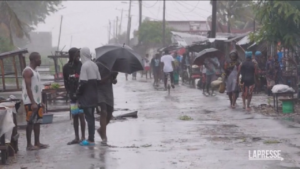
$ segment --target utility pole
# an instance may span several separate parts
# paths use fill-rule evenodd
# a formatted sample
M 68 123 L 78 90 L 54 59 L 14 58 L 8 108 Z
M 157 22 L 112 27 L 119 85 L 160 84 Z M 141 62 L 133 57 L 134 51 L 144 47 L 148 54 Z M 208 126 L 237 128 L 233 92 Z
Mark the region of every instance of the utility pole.
M 60 42 L 61 34 L 62 26 L 63 16 L 61 16 L 60 28 L 58 41 L 57 50 L 58 52 L 59 50 Z
M 211 33 L 210 37 L 213 38 L 217 37 L 216 36 L 216 19 L 217 5 L 217 0 L 212 0 L 212 18 L 211 29 Z
M 254 18 L 253 23 L 253 32 L 257 31 L 256 30 L 256 23 Z
M 166 27 L 165 23 L 165 19 L 166 5 L 166 0 L 163 0 L 163 46 L 164 48 L 166 44 L 164 43 L 166 43 L 165 40 L 166 39 L 165 34 L 165 27 Z
M 127 45 L 130 46 L 130 35 L 131 21 L 131 6 L 132 0 L 130 0 L 129 3 L 129 10 L 128 17 L 127 32 Z
M 116 33 L 116 40 L 118 44 L 119 42 L 118 29 L 119 25 L 118 27 L 118 15 L 116 18 L 116 25 L 115 29 Z
M 114 27 L 113 31 L 114 31 L 115 42 L 117 45 L 117 34 L 116 29 L 117 31 L 117 21 L 116 19 L 114 23 Z
M 108 45 L 110 43 L 111 31 L 111 21 L 109 21 L 108 34 Z
M 118 35 L 122 34 L 122 24 L 123 12 L 123 8 L 121 11 L 121 15 L 119 27 L 119 34 Z M 123 43 L 123 42 L 122 41 L 122 43 Z
M 70 49 L 72 46 L 72 35 L 71 37 L 70 44 Z
M 112 26 L 112 39 L 115 43 L 115 30 L 114 32 L 115 28 L 115 21 L 113 19 Z
M 140 31 L 141 26 L 142 22 L 142 0 L 139 0 L 139 25 L 138 30 Z M 140 38 L 138 38 L 138 45 L 140 45 Z

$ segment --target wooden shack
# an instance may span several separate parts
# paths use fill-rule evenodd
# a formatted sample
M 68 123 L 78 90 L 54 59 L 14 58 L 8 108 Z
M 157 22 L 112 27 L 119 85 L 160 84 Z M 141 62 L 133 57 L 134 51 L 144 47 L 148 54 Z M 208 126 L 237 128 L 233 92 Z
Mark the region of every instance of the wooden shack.
M 54 67 L 55 71 L 54 77 L 55 77 L 54 81 L 61 81 L 63 80 L 62 73 L 62 68 L 63 64 L 60 68 L 59 65 L 59 60 L 65 58 L 63 59 L 68 59 L 69 57 L 68 52 L 57 51 L 56 50 L 55 55 L 52 55 L 48 56 L 48 58 L 53 59 L 54 63 Z
M 26 62 L 24 54 L 28 53 L 28 49 L 20 49 L 22 50 L 18 50 L 6 52 L 0 54 L 0 58 L 1 76 L 2 86 L 0 90 L 1 92 L 14 91 L 18 91 L 22 89 L 21 84 L 22 72 L 23 70 L 26 66 Z M 14 82 L 10 82 L 12 78 L 16 81 Z M 12 84 L 15 83 L 16 87 Z M 9 86 L 6 85 L 9 83 Z

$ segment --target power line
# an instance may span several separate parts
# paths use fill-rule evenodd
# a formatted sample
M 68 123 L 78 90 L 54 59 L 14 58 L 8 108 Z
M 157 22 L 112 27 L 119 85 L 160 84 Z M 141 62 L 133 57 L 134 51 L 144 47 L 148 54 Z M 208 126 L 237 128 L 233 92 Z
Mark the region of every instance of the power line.
M 175 4 L 174 4 L 176 8 L 180 13 L 181 11 L 181 15 L 187 20 L 191 20 L 183 14 L 185 12 L 182 12 L 179 8 L 178 9 L 176 4 Z M 192 13 L 189 14 L 193 14 L 205 19 L 206 21 L 207 18 L 203 16 Z M 189 13 L 189 12 L 188 11 L 188 13 Z
M 174 5 L 178 11 L 182 13 L 181 9 L 180 11 L 179 8 L 177 8 L 177 6 L 174 2 L 173 0 Z M 185 19 L 189 20 L 186 16 L 182 14 L 182 15 Z
M 156 1 L 153 5 L 148 7 L 147 6 L 146 7 L 144 3 L 142 3 L 143 7 L 150 8 L 151 8 L 157 4 L 158 0 L 156 0 Z
M 203 11 L 211 13 L 211 11 L 205 10 L 207 9 L 199 8 L 198 6 L 200 1 L 199 0 L 196 6 L 191 5 L 187 3 L 183 4 L 184 3 L 180 3 L 183 1 L 174 1 L 176 2 L 182 6 L 183 6 L 187 9 L 191 11 L 185 13 L 189 13 L 195 10 L 195 9 L 199 9 Z M 195 8 L 191 10 L 192 9 L 186 8 L 188 7 L 184 5 L 190 5 L 188 6 Z
M 182 12 L 185 13 L 190 13 L 194 11 L 196 9 L 197 9 L 198 6 L 200 1 L 198 1 L 197 5 L 193 7 L 193 9 L 188 12 Z M 179 5 L 180 3 L 183 7 L 184 5 L 183 6 L 180 2 Z M 175 1 L 176 2 L 178 3 L 178 1 Z M 174 1 L 173 1 L 173 2 L 174 2 Z

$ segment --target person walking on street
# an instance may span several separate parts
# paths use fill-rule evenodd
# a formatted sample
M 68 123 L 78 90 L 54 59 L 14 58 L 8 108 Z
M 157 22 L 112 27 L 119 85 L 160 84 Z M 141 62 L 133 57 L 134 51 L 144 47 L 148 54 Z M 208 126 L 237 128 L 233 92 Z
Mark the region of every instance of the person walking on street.
M 79 81 L 79 85 L 77 91 L 77 95 L 79 107 L 83 109 L 87 123 L 88 127 L 88 140 L 85 140 L 80 143 L 82 145 L 94 145 L 95 127 L 95 120 L 94 111 L 98 104 L 98 94 L 97 94 L 99 82 L 100 82 L 101 78 L 98 68 L 97 64 L 91 60 L 92 58 L 89 48 L 85 47 L 80 49 L 80 55 L 82 63 L 82 66 L 80 72 Z
M 210 93 L 210 86 L 213 79 L 215 75 L 215 72 L 214 65 L 210 59 L 207 59 L 205 63 L 204 61 L 204 63 L 206 70 L 206 85 L 204 91 L 205 89 L 208 95 L 212 95 L 214 93 Z M 205 92 L 204 93 L 205 95 Z
M 114 103 L 113 84 L 117 84 L 117 77 L 118 73 L 116 72 L 111 72 L 110 74 L 106 74 L 104 65 L 102 63 L 98 62 L 97 63 L 98 69 L 102 78 L 98 88 L 99 107 L 97 107 L 97 111 L 100 115 L 100 127 L 97 131 L 101 138 L 102 139 L 102 143 L 106 144 L 107 143 L 107 139 L 106 128 L 113 116 L 114 107 Z
M 77 102 L 76 91 L 78 87 L 79 79 L 80 72 L 82 64 L 79 60 L 80 56 L 80 50 L 76 48 L 71 48 L 69 51 L 69 59 L 68 63 L 65 64 L 63 68 L 63 72 L 64 84 L 69 96 L 71 105 L 77 105 Z M 85 140 L 85 120 L 83 111 L 72 115 L 73 117 L 73 124 L 75 135 L 75 139 L 70 142 L 68 142 L 68 145 L 77 144 L 81 143 L 79 142 Z M 79 134 L 79 122 L 80 120 L 81 130 L 81 139 L 80 141 Z
M 154 58 L 152 58 L 151 63 L 152 70 L 153 72 L 154 80 L 154 84 L 157 88 L 159 84 L 160 73 L 161 69 L 160 71 L 160 55 L 158 54 L 156 54 Z
M 41 58 L 40 54 L 36 52 L 32 52 L 29 57 L 30 61 L 30 65 L 25 68 L 22 73 L 23 77 L 22 86 L 22 97 L 25 109 L 26 115 L 27 127 L 26 127 L 27 149 L 28 151 L 48 148 L 49 146 L 40 142 L 40 125 L 42 122 L 44 110 L 43 111 L 44 106 L 42 102 L 42 87 L 40 75 L 36 69 L 37 67 L 41 65 Z M 34 147 L 31 142 L 31 138 L 32 130 L 34 131 Z
M 255 78 L 256 70 L 255 65 L 252 60 L 252 52 L 247 52 L 245 53 L 246 57 L 246 61 L 244 61 L 240 67 L 238 75 L 238 81 L 236 82 L 239 82 L 239 75 L 241 75 L 241 83 L 243 91 L 243 108 L 248 110 L 249 111 L 251 110 L 250 105 L 252 97 L 253 90 L 255 86 Z M 246 103 L 246 99 L 247 101 L 247 106 Z
M 237 79 L 240 63 L 238 59 L 239 57 L 236 51 L 231 51 L 229 55 L 230 59 L 230 61 L 225 63 L 224 65 L 224 69 L 223 78 L 226 84 L 226 91 L 230 101 L 230 107 L 234 109 L 235 109 L 236 105 L 236 101 L 239 95 L 239 85 Z
M 175 88 L 174 83 L 174 75 L 173 73 L 175 65 L 174 63 L 174 59 L 172 55 L 170 55 L 168 50 L 165 50 L 165 54 L 161 57 L 161 67 L 164 73 L 164 86 L 166 91 L 167 89 L 167 79 L 168 81 L 166 74 L 170 74 L 171 81 L 172 85 L 171 83 L 172 88 Z
M 174 71 L 174 84 L 178 85 L 179 84 L 179 80 L 180 66 L 180 60 L 181 62 L 180 57 L 177 53 L 176 51 L 174 54 L 174 66 L 175 64 Z
M 144 73 L 146 76 L 146 80 L 148 77 L 148 73 L 150 78 L 151 78 L 150 71 L 150 67 L 149 54 L 145 54 L 147 55 L 143 58 L 144 68 Z

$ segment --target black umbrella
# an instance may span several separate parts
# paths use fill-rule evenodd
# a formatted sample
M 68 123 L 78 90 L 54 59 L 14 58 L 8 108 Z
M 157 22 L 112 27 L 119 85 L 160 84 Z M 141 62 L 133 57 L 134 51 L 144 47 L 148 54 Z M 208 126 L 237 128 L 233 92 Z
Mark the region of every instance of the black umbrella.
M 205 49 L 198 53 L 196 53 L 196 55 L 193 61 L 193 64 L 198 65 L 203 65 L 204 62 L 206 58 L 211 57 L 216 57 L 216 56 L 218 53 L 219 52 L 218 49 L 212 48 L 207 48 L 209 49 Z
M 104 65 L 112 71 L 117 72 L 127 73 L 130 74 L 137 71 L 144 70 L 141 56 L 140 56 L 134 52 L 131 48 L 125 45 L 106 45 L 95 49 L 96 51 L 96 61 L 103 63 Z

